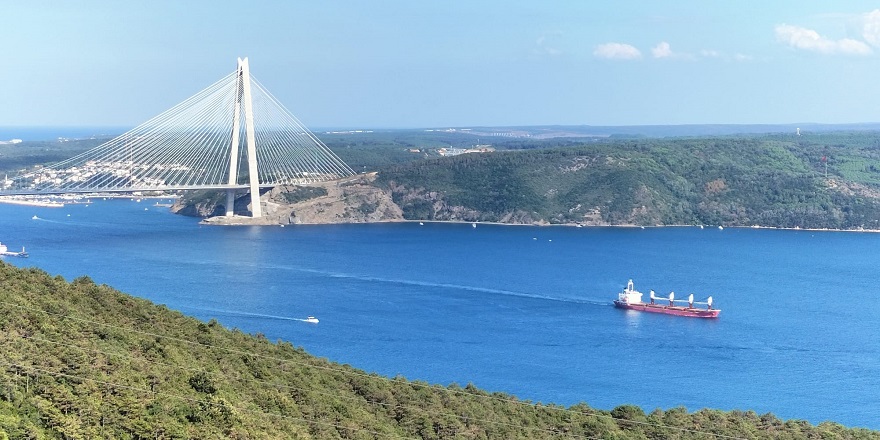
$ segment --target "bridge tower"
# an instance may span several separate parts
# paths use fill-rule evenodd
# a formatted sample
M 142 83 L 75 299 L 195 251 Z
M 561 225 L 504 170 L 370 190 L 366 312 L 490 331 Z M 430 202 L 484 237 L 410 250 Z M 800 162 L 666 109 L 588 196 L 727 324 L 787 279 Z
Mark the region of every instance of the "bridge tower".
M 57 163 L 23 170 L 14 178 L 0 180 L 0 195 L 39 195 L 108 192 L 214 190 L 226 191 L 226 216 L 234 215 L 235 190 L 249 190 L 252 217 L 263 217 L 259 189 L 283 185 L 307 185 L 355 175 L 354 171 L 307 128 L 251 75 L 247 58 L 238 58 L 236 70 L 187 99 L 136 127 L 87 151 Z
M 237 184 L 237 179 L 240 131 L 241 127 L 241 114 L 244 113 L 246 146 L 248 160 L 249 186 L 252 217 L 257 218 L 262 216 L 262 211 L 260 201 L 259 179 L 256 152 L 256 146 L 249 66 L 247 57 L 237 59 L 237 87 L 235 103 L 233 110 L 233 126 L 231 136 L 229 178 L 228 182 L 231 187 Z M 227 190 L 226 216 L 234 215 L 235 189 L 231 188 Z

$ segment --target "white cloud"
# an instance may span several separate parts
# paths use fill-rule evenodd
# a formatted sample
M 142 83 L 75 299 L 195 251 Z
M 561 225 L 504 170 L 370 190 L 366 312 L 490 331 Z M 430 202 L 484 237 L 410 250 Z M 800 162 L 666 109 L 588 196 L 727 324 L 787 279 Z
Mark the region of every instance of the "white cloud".
M 731 61 L 741 62 L 750 61 L 754 59 L 752 56 L 740 53 L 736 53 L 732 55 L 719 51 L 712 49 L 704 49 L 699 51 L 699 56 L 704 58 L 708 58 L 720 60 L 728 62 Z
M 642 54 L 638 49 L 631 45 L 622 43 L 612 43 L 599 44 L 595 49 L 593 53 L 594 56 L 599 58 L 614 59 L 622 59 L 629 60 L 641 58 Z
M 535 47 L 533 51 L 535 54 L 542 55 L 557 56 L 562 54 L 564 52 L 553 45 L 552 45 L 550 40 L 555 39 L 551 37 L 553 37 L 561 35 L 561 32 L 555 32 L 548 34 L 544 34 L 539 36 L 535 43 Z
M 867 42 L 876 47 L 880 47 L 880 9 L 876 9 L 863 15 L 864 24 L 863 27 L 863 37 Z
M 673 53 L 669 44 L 669 43 L 665 42 L 661 42 L 651 50 L 652 54 L 654 58 L 667 58 L 673 56 Z
M 659 43 L 651 49 L 652 56 L 657 59 L 665 58 L 672 59 L 689 60 L 693 60 L 696 58 L 693 54 L 678 52 L 674 52 L 668 42 L 663 41 Z
M 865 55 L 873 53 L 868 45 L 861 41 L 848 38 L 837 40 L 828 39 L 814 30 L 801 27 L 784 24 L 776 25 L 775 31 L 777 39 L 781 42 L 785 43 L 794 48 L 828 54 Z

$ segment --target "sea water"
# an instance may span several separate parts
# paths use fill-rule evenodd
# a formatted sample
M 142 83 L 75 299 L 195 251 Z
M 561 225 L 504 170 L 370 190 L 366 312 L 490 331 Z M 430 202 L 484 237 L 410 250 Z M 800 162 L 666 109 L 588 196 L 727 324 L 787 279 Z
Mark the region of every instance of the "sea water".
M 18 266 L 34 266 L 69 279 L 83 275 L 190 315 L 304 347 L 310 353 L 371 372 L 442 384 L 469 384 L 535 401 L 568 405 L 581 402 L 606 410 L 627 402 L 650 409 L 675 407 L 753 410 L 816 423 L 827 420 L 880 430 L 880 282 L 878 278 L 880 234 L 719 228 L 575 228 L 426 223 L 350 225 L 230 227 L 200 225 L 196 219 L 173 215 L 150 199 L 122 199 L 49 208 L 0 204 L 0 240 L 14 250 L 26 245 L 30 259 L 3 258 Z M 685 318 L 614 309 L 611 302 L 630 278 L 641 291 L 684 298 L 692 292 L 698 301 L 712 295 L 721 313 L 718 319 Z M 319 325 L 302 322 L 310 314 L 320 319 Z
M 55 141 L 59 139 L 86 139 L 94 137 L 99 138 L 111 137 L 123 133 L 132 127 L 83 127 L 79 126 L 57 127 L 31 126 L 0 126 L 0 142 L 7 142 L 14 139 L 25 141 Z

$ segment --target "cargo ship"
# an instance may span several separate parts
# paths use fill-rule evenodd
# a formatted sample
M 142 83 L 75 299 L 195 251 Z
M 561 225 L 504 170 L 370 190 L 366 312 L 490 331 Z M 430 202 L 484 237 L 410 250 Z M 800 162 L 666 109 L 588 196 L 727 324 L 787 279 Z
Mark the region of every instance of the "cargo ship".
M 0 243 L 0 256 L 10 256 L 26 258 L 28 255 L 23 246 L 21 253 L 19 252 L 9 251 L 7 246 Z
M 658 298 L 653 290 L 649 291 L 650 302 L 646 303 L 642 301 L 642 293 L 634 289 L 633 281 L 629 280 L 624 291 L 618 294 L 618 299 L 614 301 L 614 305 L 619 308 L 678 316 L 705 318 L 717 318 L 721 310 L 712 308 L 713 299 L 710 295 L 705 301 L 695 302 L 693 294 L 690 294 L 687 300 L 676 300 L 674 292 L 670 292 L 668 298 Z M 693 306 L 696 305 L 705 305 L 707 308 L 698 308 Z M 687 305 L 676 305 L 676 302 L 683 304 Z

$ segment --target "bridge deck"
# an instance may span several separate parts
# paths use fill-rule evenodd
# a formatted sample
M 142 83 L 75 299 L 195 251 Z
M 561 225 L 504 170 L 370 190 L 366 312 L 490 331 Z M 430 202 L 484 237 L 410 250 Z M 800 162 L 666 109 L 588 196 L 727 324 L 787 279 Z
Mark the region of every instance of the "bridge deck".
M 0 190 L 0 196 L 20 196 L 78 194 L 107 193 L 155 192 L 177 191 L 188 190 L 217 190 L 240 189 L 249 189 L 249 185 L 209 185 L 187 186 L 158 186 L 150 187 L 102 188 L 68 189 L 53 188 L 45 190 L 8 190 L 4 191 Z M 264 184 L 259 186 L 261 188 L 271 188 L 277 186 L 276 184 Z

